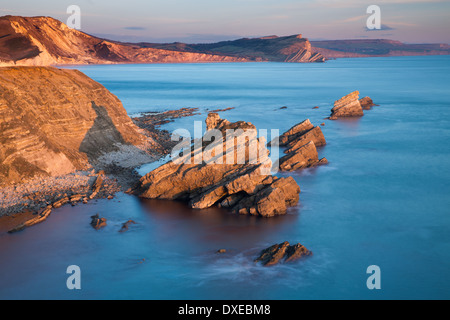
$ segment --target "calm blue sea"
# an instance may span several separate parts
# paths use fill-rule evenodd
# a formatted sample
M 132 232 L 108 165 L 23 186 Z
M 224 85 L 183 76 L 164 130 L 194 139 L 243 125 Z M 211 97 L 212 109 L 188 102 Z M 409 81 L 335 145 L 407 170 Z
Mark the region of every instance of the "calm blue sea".
M 326 122 L 322 128 L 328 144 L 319 150 L 329 161 L 329 165 L 291 174 L 301 187 L 300 204 L 284 216 L 268 219 L 233 215 L 218 209 L 194 211 L 179 203 L 142 200 L 122 193 L 113 200 L 99 200 L 86 205 L 60 208 L 44 223 L 13 235 L 0 235 L 0 298 L 139 299 L 450 299 L 450 56 L 341 59 L 318 64 L 247 63 L 198 64 L 109 65 L 76 67 L 117 95 L 130 115 L 148 111 L 160 111 L 188 107 L 198 107 L 201 115 L 180 119 L 163 127 L 169 130 L 184 128 L 192 131 L 194 120 L 205 121 L 207 110 L 234 107 L 220 115 L 231 121 L 243 120 L 253 122 L 259 129 L 277 129 L 281 132 L 308 118 L 316 125 Z M 313 257 L 289 264 L 265 268 L 251 262 L 260 249 L 286 240 L 292 243 L 300 242 L 314 253 Z M 355 90 L 380 105 L 365 113 L 364 118 L 348 121 L 325 121 L 335 100 Z M 66 268 L 70 265 L 80 265 L 82 290 L 66 289 Z M 375 264 L 381 269 L 381 290 L 368 290 L 366 268 Z M 91 215 L 97 213 L 107 218 L 107 227 L 96 232 L 89 224 Z M 120 225 L 128 219 L 137 221 L 128 232 L 119 233 Z M 226 254 L 215 254 L 221 248 L 228 249 Z

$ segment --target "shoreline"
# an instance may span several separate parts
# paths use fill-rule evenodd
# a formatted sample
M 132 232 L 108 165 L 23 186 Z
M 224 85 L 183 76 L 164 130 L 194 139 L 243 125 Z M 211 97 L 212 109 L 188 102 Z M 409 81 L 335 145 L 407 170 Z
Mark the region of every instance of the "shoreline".
M 90 170 L 78 170 L 68 174 L 57 176 L 39 176 L 19 184 L 0 186 L 0 233 L 7 232 L 37 217 L 48 207 L 55 209 L 62 205 L 86 203 L 95 199 L 113 199 L 118 192 L 126 193 L 135 187 L 141 177 L 137 170 L 141 166 L 150 164 L 158 161 L 168 154 L 175 143 L 170 140 L 170 132 L 159 127 L 165 124 L 171 122 L 178 118 L 187 117 L 199 114 L 198 108 L 183 108 L 176 110 L 170 110 L 162 112 L 154 111 L 143 112 L 138 116 L 131 119 L 144 132 L 148 139 L 154 139 L 157 143 L 157 147 L 153 149 L 147 149 L 140 159 L 136 154 L 133 161 L 127 159 L 131 156 L 125 144 L 119 151 L 106 153 L 100 156 Z M 99 177 L 102 177 L 101 187 L 95 191 L 95 183 Z

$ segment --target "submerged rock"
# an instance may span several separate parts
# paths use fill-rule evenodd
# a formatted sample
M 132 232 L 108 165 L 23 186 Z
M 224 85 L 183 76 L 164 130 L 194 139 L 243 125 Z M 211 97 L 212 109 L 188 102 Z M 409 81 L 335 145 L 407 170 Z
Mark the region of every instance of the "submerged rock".
M 361 105 L 364 110 L 370 110 L 373 106 L 377 106 L 377 104 L 375 104 L 371 98 L 366 96 L 366 97 L 363 98 L 359 100 L 359 101 Z
M 285 242 L 278 244 L 273 245 L 261 251 L 260 256 L 253 261 L 257 262 L 261 262 L 265 266 L 271 266 L 277 264 L 281 262 L 291 262 L 296 260 L 304 256 L 311 256 L 312 252 L 307 249 L 299 243 L 294 245 L 290 245 L 286 240 Z
M 101 228 L 106 226 L 106 218 L 100 218 L 98 213 L 95 215 L 91 216 L 91 224 L 93 228 L 97 230 Z
M 355 91 L 351 93 L 334 102 L 334 106 L 331 110 L 331 115 L 328 119 L 335 120 L 341 117 L 358 117 L 364 115 L 362 106 L 359 100 L 359 91 Z
M 129 225 L 134 224 L 136 224 L 136 222 L 132 220 L 128 220 L 127 222 L 123 223 L 121 229 L 120 228 L 119 232 L 123 232 L 128 231 L 129 227 Z
M 170 161 L 141 178 L 138 192 L 140 197 L 156 199 L 181 200 L 187 202 L 191 208 L 202 209 L 217 205 L 228 209 L 235 213 L 257 215 L 267 217 L 286 213 L 287 208 L 298 203 L 300 188 L 292 177 L 278 179 L 270 174 L 272 163 L 268 156 L 269 152 L 265 146 L 265 139 L 257 138 L 255 125 L 241 121 L 233 123 L 221 118 L 217 113 L 210 113 L 206 120 L 208 130 L 205 135 L 202 144 L 191 148 L 190 152 L 175 161 Z M 212 134 L 217 135 L 213 142 L 207 141 Z

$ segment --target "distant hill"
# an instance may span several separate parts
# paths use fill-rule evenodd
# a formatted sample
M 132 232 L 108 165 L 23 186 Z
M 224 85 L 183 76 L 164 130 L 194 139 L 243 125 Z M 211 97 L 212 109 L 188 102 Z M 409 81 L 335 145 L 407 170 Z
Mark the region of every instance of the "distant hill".
M 361 57 L 378 56 L 382 57 L 389 56 L 403 56 L 426 55 L 446 55 L 450 54 L 450 46 L 447 44 L 406 44 L 398 41 L 381 39 L 359 39 L 355 40 L 335 40 L 311 41 L 312 49 L 314 51 L 320 53 L 328 59 L 334 58 L 357 57 Z
M 201 62 L 224 62 L 269 61 L 313 62 L 326 60 L 319 54 L 311 52 L 311 46 L 308 40 L 298 36 L 284 37 L 272 37 L 221 42 L 216 44 L 200 45 L 166 44 L 138 44 L 124 43 L 98 38 L 68 27 L 63 23 L 50 17 L 36 17 L 4 16 L 0 19 L 0 66 L 10 66 L 19 65 L 32 66 L 74 64 L 146 63 Z
M 275 36 L 270 36 L 258 38 L 245 38 L 229 41 L 224 41 L 216 43 L 200 44 L 173 43 L 171 44 L 145 43 L 136 44 L 144 48 L 154 48 L 186 52 L 205 53 L 235 57 L 241 57 L 251 61 L 266 61 L 289 62 L 321 62 L 325 61 L 324 56 L 312 50 L 311 45 L 308 39 L 302 37 L 302 35 L 294 35 L 281 37 Z
M 397 41 L 387 40 L 342 40 L 310 41 L 300 35 L 296 35 L 279 37 L 274 35 L 257 38 L 246 38 L 235 40 L 203 44 L 169 43 L 127 43 L 103 39 L 70 28 L 63 23 L 51 17 L 36 17 L 2 16 L 0 20 L 0 66 L 37 66 L 75 64 L 153 63 L 210 62 L 236 62 L 259 61 L 294 62 L 323 62 L 327 59 L 349 57 L 416 55 L 433 55 L 450 54 L 450 46 L 443 44 L 405 44 Z

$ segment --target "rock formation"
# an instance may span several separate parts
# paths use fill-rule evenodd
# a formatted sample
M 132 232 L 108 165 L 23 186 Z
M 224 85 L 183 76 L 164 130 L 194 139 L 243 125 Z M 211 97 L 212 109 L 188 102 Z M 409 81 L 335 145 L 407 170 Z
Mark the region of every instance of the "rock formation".
M 271 266 L 277 264 L 281 262 L 291 262 L 305 256 L 311 256 L 312 252 L 307 249 L 299 243 L 294 245 L 290 245 L 286 240 L 285 242 L 278 244 L 273 245 L 266 249 L 262 250 L 258 258 L 253 261 L 257 262 L 261 262 L 265 266 Z
M 133 159 L 139 155 L 146 156 L 148 162 L 149 157 L 144 151 L 155 145 L 152 139 L 147 138 L 128 116 L 119 99 L 98 83 L 76 70 L 62 70 L 50 67 L 0 67 L 0 185 L 23 182 L 34 176 L 55 176 L 89 168 L 104 154 L 110 152 L 119 153 L 124 147 L 127 151 L 124 156 Z
M 335 120 L 341 117 L 358 117 L 364 115 L 362 107 L 359 100 L 359 91 L 355 91 L 351 93 L 334 102 L 334 106 L 331 110 L 331 115 L 328 119 Z
M 256 215 L 267 217 L 286 213 L 287 208 L 294 205 L 298 202 L 300 189 L 292 177 L 282 178 L 275 177 L 270 174 L 271 162 L 263 139 L 256 137 L 256 129 L 253 124 L 241 121 L 233 123 L 221 118 L 217 113 L 210 113 L 206 120 L 208 130 L 204 136 L 201 145 L 192 147 L 189 152 L 178 159 L 170 161 L 146 175 L 140 180 L 139 193 L 142 198 L 181 200 L 187 202 L 191 208 L 202 209 L 216 205 L 230 210 L 234 213 Z M 215 135 L 215 139 L 211 142 L 211 135 Z
M 91 225 L 94 229 L 99 230 L 99 229 L 104 227 L 108 224 L 106 223 L 107 219 L 102 217 L 101 216 L 100 218 L 98 213 L 95 215 L 91 216 Z
M 127 222 L 123 223 L 121 229 L 120 228 L 119 232 L 123 232 L 128 231 L 130 225 L 132 224 L 136 224 L 136 222 L 132 220 L 128 220 Z
M 327 160 L 325 158 L 319 159 L 316 147 L 324 146 L 326 142 L 325 138 L 321 129 L 319 126 L 313 126 L 309 119 L 307 119 L 291 128 L 279 137 L 279 145 L 282 146 L 287 147 L 285 151 L 286 155 L 281 158 L 275 163 L 281 171 L 291 171 L 310 167 L 322 164 L 326 164 Z M 270 143 L 273 144 L 274 140 Z
M 371 98 L 366 96 L 366 97 L 363 98 L 359 100 L 359 101 L 361 105 L 364 110 L 370 110 L 373 106 L 377 106 L 373 101 Z

